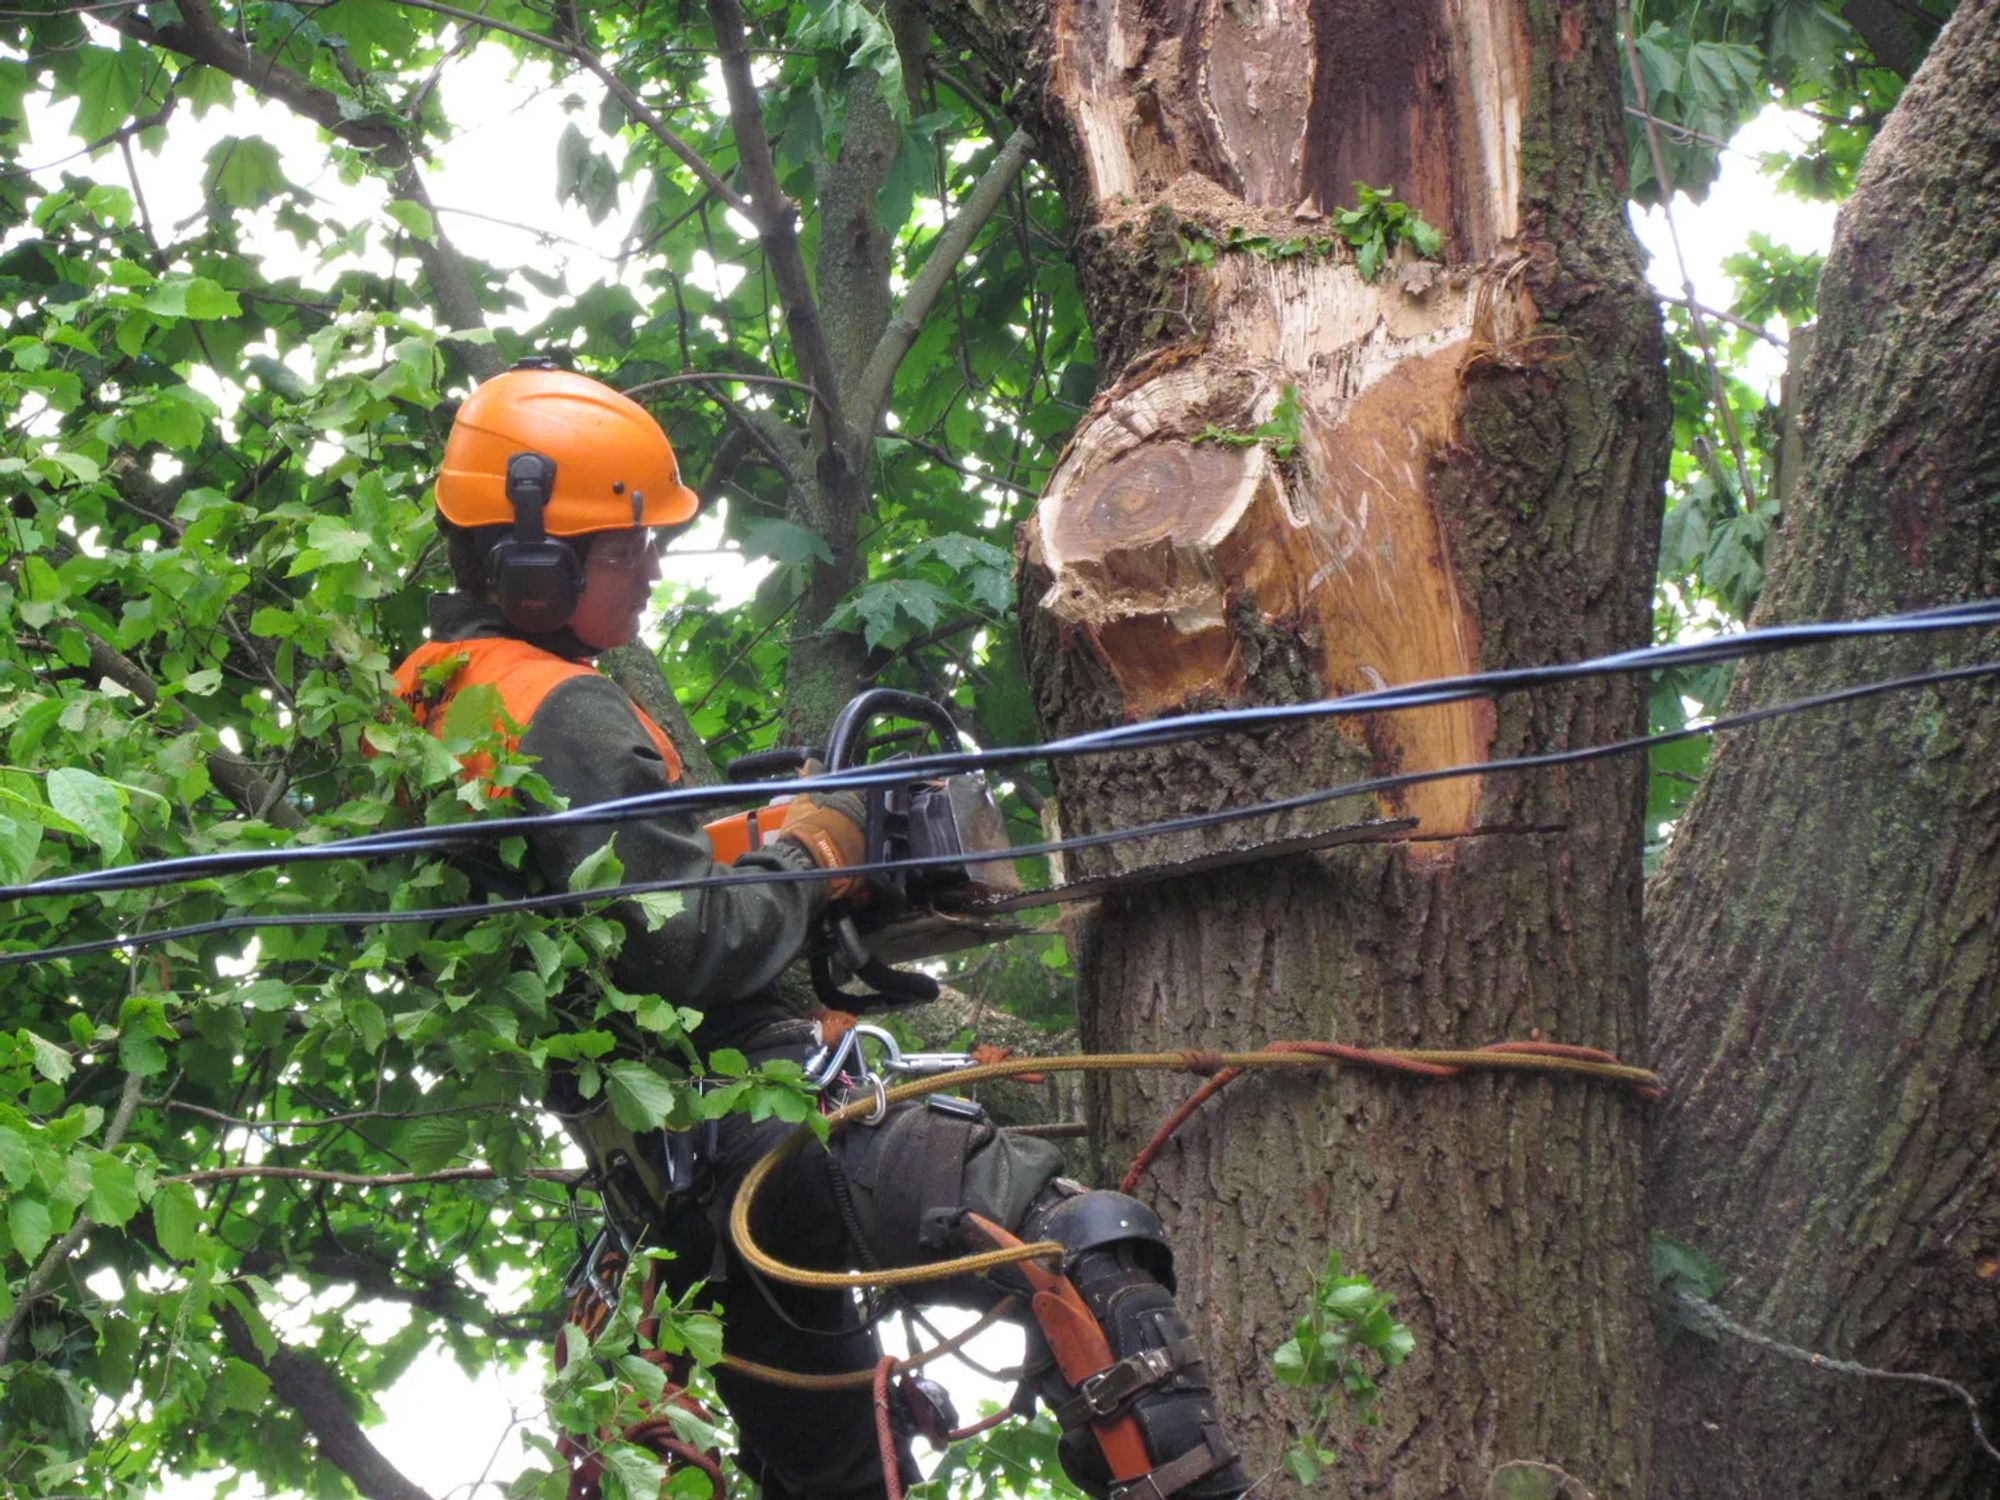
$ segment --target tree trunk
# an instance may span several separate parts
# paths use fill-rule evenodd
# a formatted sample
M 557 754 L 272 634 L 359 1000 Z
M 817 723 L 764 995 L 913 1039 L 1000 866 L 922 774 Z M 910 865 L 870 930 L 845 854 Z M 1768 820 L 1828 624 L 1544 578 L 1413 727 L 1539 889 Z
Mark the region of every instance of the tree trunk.
M 1862 1364 L 1955 1378 L 1992 1405 L 2000 1327 L 2000 1197 L 1992 1168 L 2000 1124 L 2000 932 L 2000 693 L 1988 678 L 1783 720 L 1719 747 L 1651 896 L 1655 1054 L 1673 1089 L 1659 1120 L 1656 1223 L 1709 1256 L 1731 1280 L 1717 1302 L 1763 1334 Z M 1821 288 L 1819 327 L 1803 381 L 1804 461 L 1797 498 L 1779 535 L 1758 618 L 1771 622 L 1860 616 L 2000 593 L 2000 407 L 2000 2 L 1968 0 L 1941 37 L 1873 147 L 1839 224 Z M 2000 1465 L 1975 1449 L 1963 1406 L 1937 1389 L 1827 1373 L 1751 1347 L 1680 1336 L 1665 1359 L 1660 1493 L 1683 1497 L 2000 1495 Z M 1743 707 L 1995 655 L 1992 632 L 1777 658 L 1742 669 L 1731 704 Z
M 1644 642 L 1666 440 L 1661 339 L 1626 227 L 1611 6 L 1519 0 L 1366 6 L 1328 1 L 988 4 L 971 7 L 973 42 L 1026 83 L 1024 109 L 1080 223 L 1080 273 L 1107 382 L 1024 533 L 1024 630 L 1038 704 L 1052 733 L 1209 705 L 1296 700 L 1478 669 L 1585 655 Z M 1381 1424 L 1315 1492 L 1478 1496 L 1503 1460 L 1548 1459 L 1610 1498 L 1646 1488 L 1652 1359 L 1639 1208 L 1640 1105 L 1612 1089 L 1517 1075 L 1434 1086 L 1345 1074 L 1241 1083 L 1183 1130 L 1144 1189 L 1168 1219 L 1182 1254 L 1183 1292 L 1255 1472 L 1273 1464 L 1290 1420 L 1267 1370 L 1329 1247 L 1395 1293 L 1419 1350 L 1390 1383 Z M 1456 779 L 1388 798 L 1380 811 L 1419 820 L 1406 839 L 1184 881 L 1104 904 L 1080 944 L 1082 1037 L 1091 1049 L 1233 1047 L 1293 1036 L 1444 1048 L 1540 1033 L 1636 1056 L 1641 1046 L 1640 768 L 1630 762 L 1529 778 Z M 1376 718 L 1353 732 L 1289 731 L 1062 767 L 1057 780 L 1066 832 L 1086 832 L 1333 784 L 1359 774 L 1423 769 L 1610 738 L 1640 727 L 1643 688 L 1625 683 Z M 1370 282 L 1330 220 L 1359 182 L 1389 187 L 1447 236 L 1441 266 L 1399 252 Z M 1094 1146 L 1121 1163 L 1188 1085 L 1148 1076 L 1097 1091 Z

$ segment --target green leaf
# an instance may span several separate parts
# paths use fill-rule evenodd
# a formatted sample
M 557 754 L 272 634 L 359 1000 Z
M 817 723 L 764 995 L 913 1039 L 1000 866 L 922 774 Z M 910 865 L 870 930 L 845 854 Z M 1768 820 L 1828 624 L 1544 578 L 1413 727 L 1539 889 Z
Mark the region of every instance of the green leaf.
M 154 1197 L 151 1207 L 155 1237 L 163 1252 L 178 1260 L 189 1260 L 195 1256 L 199 1211 L 193 1189 L 187 1183 L 171 1182 L 163 1185 Z
M 74 1063 L 69 1053 L 58 1045 L 23 1027 L 16 1035 L 26 1040 L 32 1049 L 34 1069 L 52 1083 L 61 1084 L 71 1076 L 74 1070 Z
M 116 859 L 124 850 L 123 803 L 117 788 L 107 780 L 81 768 L 65 767 L 50 772 L 47 778 L 47 793 L 50 807 L 79 828 L 110 859 Z
M 648 1130 L 661 1128 L 678 1103 L 674 1085 L 645 1064 L 634 1060 L 622 1060 L 607 1064 L 604 1069 L 607 1093 L 617 1119 L 629 1129 Z
M 439 725 L 440 739 L 455 745 L 474 745 L 489 738 L 504 721 L 505 711 L 499 688 L 494 683 L 475 683 L 453 696 Z
M 436 231 L 434 219 L 430 211 L 420 204 L 399 199 L 393 199 L 386 204 L 386 213 L 414 237 L 426 244 L 436 244 Z
M 610 161 L 595 150 L 573 121 L 566 125 L 557 145 L 557 202 L 575 201 L 585 208 L 593 224 L 600 223 L 616 205 L 618 190 L 617 172 Z
M 225 1359 L 210 1378 L 208 1396 L 224 1410 L 261 1411 L 270 1396 L 271 1384 L 268 1376 L 244 1360 L 232 1357 Z
M 33 1171 L 33 1157 L 27 1141 L 18 1131 L 0 1123 L 0 1176 L 10 1189 L 19 1189 L 27 1183 Z
M 631 1385 L 640 1399 L 649 1403 L 656 1402 L 665 1391 L 667 1380 L 665 1373 L 659 1367 L 636 1355 L 619 1356 L 614 1366 Z
M 421 1173 L 435 1172 L 454 1161 L 465 1149 L 471 1137 L 468 1123 L 462 1116 L 444 1115 L 413 1121 L 398 1137 L 398 1151 L 408 1162 L 410 1171 Z
M 680 913 L 685 907 L 685 896 L 679 892 L 656 891 L 639 894 L 629 899 L 643 912 L 647 932 L 657 931 L 669 920 Z
M 267 142 L 247 137 L 230 136 L 222 139 L 207 153 L 203 186 L 206 193 L 231 208 L 256 208 L 287 187 L 276 146 Z
M 572 892 L 582 892 L 615 886 L 623 882 L 624 872 L 623 867 L 615 852 L 615 836 L 607 836 L 606 841 L 578 864 L 570 876 L 567 888 Z
M 1319 1473 L 1319 1467 L 1312 1452 L 1300 1444 L 1291 1444 L 1283 1451 L 1282 1462 L 1286 1472 L 1301 1486 L 1312 1486 Z
M 1705 1299 L 1711 1298 L 1728 1283 L 1729 1276 L 1698 1250 L 1655 1230 L 1650 1234 L 1650 1258 L 1655 1285 L 1663 1289 L 1685 1289 Z
M 25 1260 L 34 1261 L 52 1236 L 50 1209 L 47 1204 L 36 1198 L 15 1195 L 8 1205 L 8 1223 L 10 1236 L 16 1250 Z
M 742 545 L 746 554 L 771 558 L 783 565 L 798 565 L 814 559 L 831 565 L 833 556 L 826 542 L 817 534 L 792 522 L 775 518 L 763 518 L 751 522 L 742 529 Z
M 93 1221 L 109 1226 L 122 1225 L 136 1213 L 141 1201 L 134 1172 L 130 1165 L 110 1152 L 92 1152 L 89 1158 L 90 1190 L 84 1210 Z
M 71 128 L 73 133 L 87 142 L 95 142 L 124 124 L 141 96 L 147 59 L 142 49 L 128 42 L 115 51 L 101 47 L 85 48 L 77 62 L 72 86 L 80 102 Z
M 0 883 L 13 884 L 28 879 L 44 830 L 39 822 L 0 813 Z
M 648 1453 L 632 1444 L 620 1441 L 608 1444 L 602 1451 L 604 1466 L 602 1481 L 604 1500 L 658 1500 L 666 1481 L 666 1471 L 663 1465 Z

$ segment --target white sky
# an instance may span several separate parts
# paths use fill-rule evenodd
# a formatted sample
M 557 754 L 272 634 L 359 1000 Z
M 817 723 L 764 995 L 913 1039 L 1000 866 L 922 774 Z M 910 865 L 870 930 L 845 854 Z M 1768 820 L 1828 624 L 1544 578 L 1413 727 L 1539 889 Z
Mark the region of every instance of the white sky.
M 592 137 L 599 93 L 576 83 L 553 88 L 536 69 L 510 79 L 510 59 L 490 45 L 449 66 L 442 82 L 447 114 L 459 127 L 427 178 L 447 233 L 463 248 L 489 262 L 562 274 L 573 292 L 608 277 L 637 196 L 627 184 L 617 211 L 596 227 L 578 205 L 556 204 L 556 141 L 566 120 L 562 99 L 572 94 L 585 99 L 579 122 Z M 526 1461 L 513 1422 L 540 1414 L 540 1372 L 534 1360 L 523 1370 L 469 1379 L 442 1349 L 421 1357 L 382 1402 L 390 1417 L 371 1435 L 394 1465 L 438 1500 L 467 1496 L 484 1472 L 497 1486 Z M 1699 301 L 1722 308 L 1733 299 L 1732 283 L 1719 265 L 1754 228 L 1801 251 L 1828 247 L 1834 209 L 1784 196 L 1757 170 L 1754 154 L 1799 140 L 1798 126 L 1774 109 L 1743 131 L 1707 201 L 1698 207 L 1680 199 L 1674 211 Z M 145 197 L 162 234 L 200 209 L 200 163 L 213 142 L 228 134 L 257 135 L 278 147 L 288 176 L 329 200 L 349 219 L 376 209 L 385 198 L 378 184 L 343 184 L 322 150 L 317 131 L 280 107 L 243 104 L 197 121 L 185 107 L 175 116 L 162 154 L 137 156 Z M 728 602 L 748 597 L 768 565 L 703 554 L 718 536 L 711 524 L 682 539 L 688 558 L 670 567 L 669 583 L 703 583 Z M 34 116 L 24 161 L 53 162 L 81 144 L 68 131 L 70 108 L 66 104 Z M 1657 287 L 1678 296 L 1681 282 L 1659 210 L 1634 214 L 1635 228 L 1652 255 L 1650 274 Z M 282 271 L 324 276 L 286 234 L 267 227 L 250 245 Z M 1003 1399 L 1003 1392 L 947 1363 L 933 1372 L 952 1387 L 967 1420 L 983 1399 Z M 997 1329 L 973 1346 L 981 1363 L 996 1369 L 1019 1360 L 1019 1335 Z M 68 162 L 65 169 L 124 184 L 119 154 L 109 150 L 90 163 Z M 212 1493 L 212 1480 L 163 1481 L 159 1500 L 197 1500 Z M 1755 373 L 1773 384 L 1783 368 L 1779 351 L 1763 346 Z M 453 210 L 537 224 L 552 239 Z M 401 1325 L 401 1311 L 383 1308 L 382 1333 Z M 946 1313 L 936 1320 L 948 1331 L 965 1321 Z M 39 174 L 46 184 L 59 180 L 58 169 Z M 543 304 L 526 287 L 532 314 Z M 386 238 L 370 251 L 380 265 Z

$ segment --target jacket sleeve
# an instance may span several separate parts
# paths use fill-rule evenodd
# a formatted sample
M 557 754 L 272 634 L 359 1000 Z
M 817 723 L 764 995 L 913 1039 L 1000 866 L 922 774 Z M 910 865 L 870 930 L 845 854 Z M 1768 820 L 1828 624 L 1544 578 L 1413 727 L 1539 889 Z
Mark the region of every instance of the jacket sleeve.
M 620 903 L 614 910 L 628 932 L 616 970 L 619 984 L 703 1008 L 738 1000 L 765 990 L 804 946 L 811 921 L 827 900 L 823 882 L 793 882 L 686 890 L 681 911 L 650 932 L 636 904 Z M 561 684 L 536 708 L 519 748 L 537 759 L 536 769 L 572 808 L 669 789 L 664 761 L 622 690 L 605 677 L 579 676 Z M 714 863 L 710 844 L 692 811 L 609 824 L 554 826 L 527 835 L 541 875 L 555 888 L 565 887 L 573 871 L 614 832 L 626 882 L 685 879 L 755 867 L 809 869 L 815 864 L 807 850 L 785 842 L 724 867 Z

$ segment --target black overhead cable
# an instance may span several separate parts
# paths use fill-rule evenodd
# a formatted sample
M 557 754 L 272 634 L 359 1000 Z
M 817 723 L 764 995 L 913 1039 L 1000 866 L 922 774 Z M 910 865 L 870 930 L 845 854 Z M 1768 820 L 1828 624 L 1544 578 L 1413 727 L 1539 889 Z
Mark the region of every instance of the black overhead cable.
M 1223 733 L 1255 731 L 1307 720 L 1389 712 L 1511 693 L 1598 677 L 1713 663 L 1844 639 L 1926 633 L 2000 624 L 2000 600 L 1983 600 L 1864 620 L 1767 627 L 1685 644 L 1643 648 L 1575 662 L 1476 673 L 1305 703 L 1256 706 L 1169 717 L 1102 729 L 1034 746 L 951 751 L 802 778 L 685 788 L 622 798 L 544 814 L 483 818 L 460 823 L 404 829 L 317 844 L 182 856 L 0 887 L 0 900 L 153 886 L 258 868 L 410 852 L 441 851 L 554 826 L 593 826 L 652 816 L 662 812 L 754 802 L 781 795 L 894 786 L 958 771 L 999 770 L 1035 762 L 1164 746 Z
M 1428 782 L 1589 762 L 1881 694 L 2000 673 L 2000 659 L 1857 685 L 1721 717 L 1705 724 L 1568 750 L 1376 777 L 1245 807 L 1182 816 L 1150 824 L 981 853 L 932 856 L 825 869 L 762 869 L 674 880 L 632 883 L 578 892 L 549 893 L 486 903 L 405 911 L 245 914 L 177 927 L 0 955 L 0 968 L 251 929 L 390 925 L 481 918 L 510 912 L 554 909 L 656 893 L 746 885 L 799 883 L 938 866 L 985 864 L 1191 831 L 1230 822 L 1280 814 L 1348 797 L 1373 794 Z

